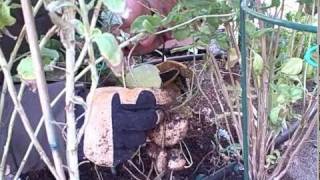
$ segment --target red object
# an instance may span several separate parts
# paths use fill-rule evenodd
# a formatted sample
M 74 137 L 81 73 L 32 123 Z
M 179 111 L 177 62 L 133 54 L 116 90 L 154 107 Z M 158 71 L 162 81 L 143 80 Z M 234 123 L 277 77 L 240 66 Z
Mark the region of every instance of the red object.
M 167 15 L 176 4 L 178 2 L 175 0 L 126 0 L 126 8 L 125 12 L 120 15 L 123 19 L 123 23 L 120 27 L 123 31 L 129 33 L 130 31 L 130 27 L 133 21 L 138 17 L 142 15 L 150 15 L 153 13 L 152 10 L 156 11 L 162 15 Z M 149 53 L 155 50 L 156 49 L 166 41 L 172 39 L 171 34 L 172 33 L 162 33 L 164 34 L 156 35 L 152 35 L 147 38 L 144 40 L 140 41 L 138 45 L 134 48 L 133 55 L 141 55 Z M 124 49 L 124 53 L 127 54 L 129 53 L 132 46 Z

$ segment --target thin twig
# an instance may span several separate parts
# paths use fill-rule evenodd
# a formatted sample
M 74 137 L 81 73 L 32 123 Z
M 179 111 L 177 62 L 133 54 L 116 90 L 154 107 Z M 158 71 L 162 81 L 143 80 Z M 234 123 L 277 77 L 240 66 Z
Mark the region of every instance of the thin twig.
M 137 180 L 142 180 L 136 176 L 124 165 L 123 166 L 123 167 L 133 178 Z
M 213 55 L 209 55 L 210 59 L 209 59 L 211 67 L 212 72 L 211 73 L 215 75 L 218 83 L 216 84 L 221 87 L 220 88 L 231 113 L 232 120 L 237 124 L 234 126 L 239 140 L 242 147 L 242 134 L 239 132 L 242 132 L 241 126 L 239 120 L 235 115 L 232 104 L 230 99 L 229 94 L 224 83 L 221 75 L 219 69 L 218 65 Z M 228 121 L 227 120 L 227 124 L 229 127 L 228 122 Z M 229 128 L 229 130 L 231 130 L 230 127 Z
M 206 15 L 198 16 L 189 20 L 185 22 L 172 27 L 170 27 L 164 30 L 154 33 L 156 35 L 171 31 L 186 25 L 192 23 L 194 21 L 201 19 L 207 18 L 218 17 L 222 18 L 223 17 L 230 17 L 235 15 L 235 13 L 230 13 L 228 14 L 220 14 Z
M 183 140 L 180 142 L 180 144 L 181 150 L 183 155 L 188 163 L 188 165 L 186 166 L 183 167 L 185 168 L 190 168 L 193 164 L 193 159 L 187 145 L 186 144 Z M 181 142 L 182 143 L 187 151 L 188 157 L 189 155 L 190 160 L 187 158 L 182 148 Z
M 7 141 L 6 142 L 2 158 L 1 160 L 1 164 L 0 169 L 4 169 L 5 163 L 6 165 L 7 154 L 9 150 L 9 148 L 11 141 L 13 129 L 16 118 L 17 111 L 15 109 L 11 115 L 10 119 L 10 123 L 8 127 Z M 41 41 L 40 43 L 40 47 L 41 49 L 55 32 L 56 28 L 56 26 L 53 26 L 47 33 Z M 18 96 L 19 102 L 21 99 L 22 93 L 23 93 L 25 88 L 25 84 L 23 83 L 22 83 L 19 90 Z M 0 172 L 0 177 L 2 177 L 2 172 Z M 2 100 L 4 100 L 3 98 Z
M 169 180 L 173 180 L 173 172 L 175 171 L 171 170 L 170 175 L 170 176 Z
M 80 53 L 79 57 L 77 58 L 74 70 L 77 71 L 78 71 L 87 53 L 90 41 L 85 41 L 84 45 L 81 52 Z M 90 29 L 91 31 L 95 28 L 97 20 L 98 20 L 99 14 L 102 4 L 102 0 L 98 0 L 98 1 L 95 7 L 94 6 L 94 11 L 93 16 L 91 20 Z
M 150 169 L 147 176 L 147 180 L 149 180 L 154 169 L 154 163 L 155 162 L 151 161 Z
M 82 134 L 79 134 L 79 133 L 83 133 L 85 128 L 89 121 L 89 119 L 92 109 L 92 100 L 94 93 L 95 90 L 98 84 L 98 80 L 99 78 L 96 67 L 96 59 L 95 61 L 93 46 L 91 40 L 91 34 L 92 30 L 89 23 L 88 16 L 88 10 L 86 4 L 84 0 L 79 0 L 80 7 L 81 11 L 81 16 L 83 20 L 84 25 L 85 37 L 87 43 L 88 41 L 88 44 L 89 65 L 91 72 L 91 85 L 90 90 L 87 96 L 87 106 L 85 118 L 84 123 L 82 126 L 77 136 L 78 138 L 78 144 L 82 138 Z
M 131 160 L 128 160 L 127 162 L 136 169 L 139 173 L 141 175 L 147 179 L 149 178 L 135 165 Z
M 269 73 L 268 69 L 264 66 L 260 80 L 261 80 L 261 89 L 258 100 L 258 112 L 260 113 L 259 117 L 258 128 L 259 135 L 258 139 L 259 145 L 258 162 L 259 160 L 258 167 L 257 166 L 258 170 L 257 177 L 255 178 L 261 179 L 264 173 L 265 169 L 264 164 L 265 166 L 266 144 L 267 128 L 268 126 L 267 121 L 268 123 L 269 103 L 269 97 L 268 99 L 269 92 Z M 264 62 L 265 65 L 269 65 L 268 57 L 267 59 L 266 36 L 262 34 L 261 41 L 261 50 L 262 58 Z M 260 20 L 258 21 L 260 29 L 264 29 L 264 22 Z M 261 6 L 261 0 L 257 0 L 257 6 Z M 260 12 L 260 10 L 257 11 Z
M 305 142 L 306 138 L 308 138 L 310 135 L 316 124 L 317 120 L 317 119 L 315 116 L 314 118 L 309 125 L 307 130 L 303 136 L 303 137 L 299 142 L 298 144 L 290 155 L 288 159 L 287 163 L 283 163 L 284 168 L 280 172 L 274 179 L 278 179 L 280 180 L 285 174 L 290 166 L 293 159 L 297 153 L 302 147 L 302 146 Z
M 232 132 L 230 126 L 230 124 L 225 113 L 226 112 L 223 105 L 219 94 L 216 88 L 214 81 L 213 73 L 214 72 L 210 73 L 210 76 L 211 82 L 213 86 L 214 93 L 216 94 L 216 97 L 218 101 L 218 103 L 220 107 L 220 109 L 224 117 L 225 122 L 227 127 L 227 129 L 230 135 Z M 231 143 L 234 144 L 235 142 L 233 136 L 230 136 Z
M 36 28 L 30 0 L 21 0 L 21 3 L 24 20 L 26 27 L 26 29 L 33 65 L 35 72 L 37 87 L 40 100 L 41 107 L 46 121 L 45 122 L 47 136 L 49 144 L 52 154 L 54 162 L 58 175 L 59 179 L 65 180 L 64 171 L 62 165 L 62 160 L 59 154 L 58 150 L 59 146 L 56 135 L 54 127 L 50 122 L 55 121 L 52 112 L 49 102 L 50 102 L 45 76 L 43 68 L 42 60 L 38 43 L 37 31 Z
M 5 59 L 2 51 L 0 47 L 0 65 L 1 67 L 8 86 L 8 90 L 16 109 L 20 116 L 23 124 L 31 140 L 34 145 L 40 156 L 44 161 L 53 175 L 56 179 L 60 179 L 60 177 L 51 163 L 48 157 L 34 134 L 29 120 L 25 112 L 23 107 L 18 99 L 18 96 L 14 86 L 12 78 L 10 73 L 8 69 L 7 70 L 8 65 Z
M 205 161 L 206 158 L 214 152 L 214 149 L 210 150 L 205 156 L 204 155 L 198 164 L 197 165 L 194 171 L 193 170 L 193 174 L 195 174 L 199 168 L 201 164 Z
M 22 172 L 23 169 L 29 155 L 32 149 L 33 145 L 34 144 L 30 143 L 23 159 L 20 164 L 19 168 L 15 175 L 14 180 L 17 180 Z M 40 49 L 44 47 L 48 40 L 54 35 L 55 31 L 58 28 L 55 26 L 53 26 L 46 34 L 42 39 L 40 42 Z M 43 116 L 40 120 L 38 125 L 35 131 L 35 136 L 37 136 L 44 121 L 44 120 Z M 60 93 L 60 94 L 56 96 L 56 100 L 57 99 L 63 95 L 63 93 Z M 54 105 L 57 101 L 57 100 L 55 101 L 54 99 Z M 52 103 L 51 106 L 53 106 Z
M 16 118 L 17 112 L 18 111 L 14 110 L 10 119 L 8 128 L 7 139 L 4 148 L 3 154 L 1 159 L 0 172 L 0 179 L 3 178 L 4 172 L 5 174 L 5 169 L 7 157 L 8 154 L 13 132 L 13 130 Z M 18 95 L 18 100 L 21 101 L 25 88 L 25 84 L 23 83 L 22 82 Z
M 78 164 L 78 152 L 77 133 L 75 115 L 75 109 L 73 101 L 75 94 L 75 80 L 74 76 L 75 56 L 76 55 L 75 48 L 75 30 L 73 26 L 69 26 L 67 27 L 61 28 L 60 37 L 61 35 L 61 40 L 66 50 L 66 87 L 65 85 L 66 93 L 65 99 L 66 105 L 66 115 L 67 127 L 66 125 L 67 131 L 67 158 L 69 173 L 69 178 L 72 180 L 79 180 L 80 178 Z M 71 22 L 75 17 L 75 12 L 73 8 L 66 8 L 64 11 L 64 15 L 66 22 Z
M 8 63 L 8 70 L 10 71 L 15 59 L 21 45 L 24 39 L 26 32 L 26 26 L 24 25 L 18 37 L 13 50 L 10 55 L 10 57 Z M 1 92 L 0 103 L 0 122 L 1 124 L 2 115 L 4 104 L 4 99 L 5 95 L 7 92 L 7 86 L 4 79 L 4 81 Z M 42 5 L 43 1 L 44 0 L 39 0 L 33 9 L 34 15 L 36 15 Z
M 310 103 L 310 105 L 305 113 L 303 118 L 299 127 L 295 132 L 291 139 L 290 143 L 282 156 L 280 161 L 275 169 L 272 174 L 271 179 L 277 176 L 283 172 L 283 167 L 290 163 L 292 158 L 294 154 L 292 153 L 295 153 L 300 149 L 302 144 L 307 137 L 309 137 L 310 133 L 314 126 L 318 115 L 318 113 L 313 120 L 308 119 L 310 118 L 311 114 L 318 110 L 316 105 L 318 101 L 318 98 L 314 98 Z
M 29 145 L 27 150 L 22 160 L 18 169 L 18 170 L 15 175 L 14 180 L 18 180 L 20 175 L 21 174 L 24 167 L 30 154 L 33 147 L 33 143 L 31 142 Z M 62 98 L 65 92 L 65 90 L 62 90 L 51 103 L 51 107 L 52 107 L 57 103 L 59 102 L 60 98 Z M 44 117 L 42 116 L 36 128 L 35 132 L 35 136 L 37 136 L 39 133 L 43 124 L 44 124 Z
M 207 64 L 206 62 L 203 68 L 200 72 L 197 78 L 196 77 L 197 81 L 197 86 L 202 95 L 207 101 L 207 102 L 209 105 L 213 113 L 213 117 L 215 117 L 216 117 L 216 114 L 217 114 L 213 105 L 210 99 L 207 94 L 206 94 L 201 86 L 201 80 L 200 80 L 202 76 L 201 75 L 204 71 Z M 218 126 L 219 124 L 220 123 L 216 121 L 216 118 L 214 120 L 214 121 Z

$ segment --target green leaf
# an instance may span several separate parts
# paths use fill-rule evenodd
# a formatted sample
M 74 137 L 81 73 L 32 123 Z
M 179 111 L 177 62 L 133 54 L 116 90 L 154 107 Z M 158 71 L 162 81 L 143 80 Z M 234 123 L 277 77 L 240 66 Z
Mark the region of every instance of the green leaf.
M 29 56 L 21 60 L 17 67 L 17 71 L 21 78 L 25 80 L 34 80 L 35 78 L 34 73 L 34 69 L 31 57 Z M 46 48 L 45 47 L 41 49 L 41 55 L 45 71 L 52 71 L 53 69 L 53 68 L 49 66 L 52 65 L 56 63 L 56 62 L 60 57 L 60 56 L 57 50 Z
M 57 60 L 58 60 L 60 56 L 58 51 L 53 49 L 46 48 L 42 48 L 41 50 L 41 54 L 43 62 L 45 72 L 46 71 L 53 71 L 53 68 L 49 66 L 55 64 Z
M 0 2 L 0 30 L 1 30 L 6 27 L 15 24 L 16 20 L 15 18 L 11 16 L 10 12 L 10 8 L 6 3 Z
M 272 152 L 277 156 L 275 157 L 279 158 L 281 157 L 281 154 L 279 150 L 277 149 Z
M 219 18 L 215 18 L 214 17 L 210 18 L 206 18 L 208 19 L 206 20 L 211 27 L 215 29 L 219 29 L 218 28 L 221 23 L 221 20 Z
M 249 36 L 253 36 L 254 35 L 256 31 L 256 27 L 255 24 L 250 21 L 246 21 L 245 24 L 246 28 L 246 32 Z
M 109 10 L 115 13 L 120 13 L 124 12 L 126 4 L 125 0 L 102 0 L 103 4 L 107 7 L 108 7 Z
M 277 91 L 281 92 L 279 93 L 289 92 L 290 88 L 291 87 L 287 84 L 285 84 L 286 82 L 282 83 L 277 84 Z
M 290 88 L 290 92 L 289 92 L 290 94 L 290 98 L 292 103 L 293 103 L 302 98 L 303 96 L 303 89 L 298 87 L 294 87 L 296 86 Z
M 31 57 L 29 56 L 21 60 L 17 67 L 17 71 L 21 78 L 25 80 L 32 80 L 36 79 L 34 73 L 34 69 Z
M 289 21 L 293 21 L 294 19 L 294 14 L 292 12 L 288 12 L 287 14 L 286 12 L 286 19 Z
M 73 21 L 72 19 L 72 24 L 73 24 L 76 31 L 80 36 L 81 37 L 83 38 L 85 35 L 85 30 L 84 25 L 80 20 L 76 19 L 74 19 Z
M 190 37 L 191 32 L 190 29 L 191 28 L 185 27 L 183 28 L 179 28 L 173 31 L 173 35 L 175 39 L 179 41 L 182 40 L 186 39 L 186 38 Z
M 280 104 L 286 104 L 290 102 L 294 103 L 295 102 L 303 97 L 303 89 L 299 87 L 292 85 L 283 84 L 279 84 L 278 86 L 277 84 L 277 94 L 278 94 L 277 98 L 277 102 Z
M 169 25 L 171 23 L 175 24 L 179 24 L 188 20 L 188 15 L 186 15 L 187 13 L 179 11 L 182 9 L 183 4 L 181 3 L 177 3 L 176 6 L 174 6 L 167 16 L 162 20 L 162 24 L 165 25 Z
M 285 95 L 281 94 L 279 94 L 276 98 L 276 100 L 278 104 L 282 104 L 286 103 L 288 99 L 287 99 Z
M 182 1 L 186 7 L 191 8 L 205 8 L 210 7 L 211 2 L 209 1 L 211 0 L 196 0 L 198 1 L 190 0 L 184 0 Z
M 102 35 L 102 31 L 98 28 L 94 28 L 91 33 L 91 34 L 94 38 L 94 36 Z
M 156 15 L 144 15 L 140 16 L 134 20 L 134 21 L 131 25 L 131 33 L 147 32 L 151 33 L 155 32 L 157 28 L 161 26 L 161 24 L 160 22 L 162 21 L 161 17 L 155 14 Z
M 140 16 L 135 19 L 131 25 L 131 27 L 130 32 L 133 33 L 143 32 L 144 31 L 143 24 L 142 26 L 143 21 L 147 19 L 147 18 L 151 16 L 144 15 L 142 16 Z
M 93 35 L 93 41 L 96 42 L 96 43 L 101 54 L 112 67 L 110 67 L 114 70 L 120 66 L 121 66 L 122 62 L 123 54 L 121 48 L 120 48 L 116 39 L 111 33 L 106 33 L 100 34 L 98 33 Z M 113 71 L 117 74 L 119 73 L 118 70 L 117 71 Z
M 133 70 L 131 72 L 127 73 L 125 78 L 126 84 L 128 87 L 133 88 L 137 87 L 144 88 L 160 88 L 162 82 L 159 73 L 160 72 L 158 68 L 155 66 L 151 64 L 143 64 L 133 68 Z
M 280 5 L 280 0 L 272 0 L 271 5 L 273 7 L 279 7 Z
M 61 48 L 62 48 L 62 46 L 61 42 L 55 39 L 49 39 L 45 45 L 45 48 L 53 49 L 57 50 Z
M 276 156 L 272 154 L 273 155 L 268 155 L 268 159 L 273 160 L 273 163 L 275 159 L 276 161 L 277 157 L 278 156 Z
M 253 61 L 253 68 L 255 75 L 261 75 L 263 68 L 264 65 L 262 57 L 257 53 L 253 51 L 254 56 Z
M 298 0 L 299 3 L 302 4 L 312 5 L 314 1 L 315 0 Z
M 279 116 L 282 109 L 282 106 L 277 106 L 273 108 L 272 107 L 270 114 L 270 120 L 273 125 L 278 125 L 279 123 Z
M 295 75 L 299 74 L 302 70 L 303 66 L 303 60 L 300 58 L 292 58 L 288 59 L 282 67 L 281 70 L 282 73 L 290 75 Z
M 220 48 L 221 48 L 225 50 L 229 49 L 230 48 L 229 41 L 230 43 L 230 39 L 229 39 L 227 34 L 225 33 L 215 33 L 214 36 L 214 38 L 218 44 Z
M 206 25 L 201 25 L 199 29 L 200 32 L 207 35 L 211 35 L 213 31 L 212 30 L 209 25 L 208 25 L 204 24 Z M 189 29 L 190 32 L 190 27 L 186 27 L 188 29 Z
M 57 50 L 46 48 L 42 48 L 41 51 L 41 56 L 43 57 L 47 57 L 54 61 L 57 61 L 58 60 L 60 56 Z
M 148 32 L 150 33 L 154 32 L 156 28 L 155 29 L 155 25 L 154 27 L 149 20 L 145 19 L 142 23 L 143 28 Z

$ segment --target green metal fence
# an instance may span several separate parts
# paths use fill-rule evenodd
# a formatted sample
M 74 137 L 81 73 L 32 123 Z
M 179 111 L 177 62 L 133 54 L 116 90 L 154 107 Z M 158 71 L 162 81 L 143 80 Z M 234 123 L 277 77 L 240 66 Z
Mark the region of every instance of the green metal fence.
M 241 66 L 241 77 L 242 99 L 242 114 L 243 114 L 242 118 L 243 150 L 244 176 L 244 180 L 249 180 L 249 148 L 248 125 L 248 117 L 247 94 L 247 65 L 246 56 L 247 56 L 245 43 L 245 20 L 247 14 L 253 17 L 258 19 L 272 24 L 277 25 L 296 30 L 314 33 L 317 33 L 317 26 L 315 26 L 304 24 L 297 23 L 279 19 L 269 17 L 257 12 L 253 10 L 248 7 L 247 0 L 240 0 L 240 46 L 242 63 Z

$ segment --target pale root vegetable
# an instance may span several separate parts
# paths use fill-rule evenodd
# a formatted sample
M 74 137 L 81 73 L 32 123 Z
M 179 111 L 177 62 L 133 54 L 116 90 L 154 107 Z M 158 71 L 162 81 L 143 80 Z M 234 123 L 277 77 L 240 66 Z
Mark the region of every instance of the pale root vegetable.
M 181 152 L 181 150 L 177 149 L 173 149 L 169 152 L 168 169 L 171 170 L 176 171 L 183 170 L 185 165 L 186 165 L 186 161 L 183 156 Z
M 160 148 L 155 144 L 151 142 L 147 144 L 147 146 L 146 151 L 149 156 L 150 157 L 154 160 L 156 160 L 160 151 L 161 148 Z
M 161 150 L 157 156 L 155 164 L 156 166 L 157 171 L 160 173 L 161 173 L 167 170 L 168 159 L 166 158 L 168 158 L 168 154 L 165 150 Z
M 176 149 L 172 149 L 168 151 L 164 149 L 161 150 L 161 147 L 153 143 L 149 143 L 147 148 L 147 152 L 148 154 L 152 159 L 155 162 L 157 170 L 159 173 L 163 172 L 168 169 L 168 170 L 177 171 L 183 170 L 186 164 L 186 160 L 185 160 L 181 151 L 182 150 Z
M 163 122 L 161 123 L 165 123 L 165 135 L 164 146 L 166 147 L 170 147 L 177 144 L 178 143 L 185 138 L 188 128 L 188 120 L 182 119 L 178 119 L 180 120 L 173 120 L 169 122 Z M 150 132 L 149 136 L 150 140 L 156 144 L 161 147 L 162 143 L 162 133 L 160 130 L 160 126 Z
M 172 104 L 181 93 L 180 94 L 180 90 L 176 85 L 172 85 L 172 86 L 162 89 L 153 89 L 152 91 L 154 94 L 157 100 L 157 104 L 162 105 L 168 105 Z

